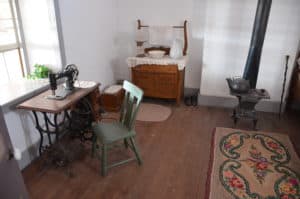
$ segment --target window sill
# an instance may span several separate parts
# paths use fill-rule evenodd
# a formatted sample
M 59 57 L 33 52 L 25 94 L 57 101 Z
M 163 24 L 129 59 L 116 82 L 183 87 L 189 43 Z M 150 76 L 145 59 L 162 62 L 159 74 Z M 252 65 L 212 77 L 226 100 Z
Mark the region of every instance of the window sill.
M 24 100 L 41 92 L 49 88 L 49 80 L 47 79 L 30 80 L 26 79 L 20 79 L 22 80 L 13 81 L 0 85 L 0 89 L 1 93 L 0 98 L 0 106 L 4 107 L 8 107 L 9 106 L 14 105 Z

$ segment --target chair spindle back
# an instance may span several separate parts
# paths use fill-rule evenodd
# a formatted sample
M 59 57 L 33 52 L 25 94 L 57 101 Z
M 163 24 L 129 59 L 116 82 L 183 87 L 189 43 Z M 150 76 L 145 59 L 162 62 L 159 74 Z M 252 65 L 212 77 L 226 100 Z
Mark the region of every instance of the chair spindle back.
M 139 88 L 133 84 L 125 80 L 123 84 L 123 88 L 125 91 L 124 99 L 123 104 L 121 109 L 120 122 L 130 130 L 132 129 L 135 121 L 136 115 L 139 109 L 139 107 L 143 97 L 143 91 Z

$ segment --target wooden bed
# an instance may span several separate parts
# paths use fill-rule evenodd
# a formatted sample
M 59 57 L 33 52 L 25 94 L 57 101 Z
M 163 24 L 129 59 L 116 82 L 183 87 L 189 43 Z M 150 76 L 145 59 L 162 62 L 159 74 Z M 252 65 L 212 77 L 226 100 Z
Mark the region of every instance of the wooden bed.
M 179 104 L 182 96 L 183 96 L 184 83 L 185 69 L 179 70 L 177 65 L 138 65 L 131 68 L 131 72 L 132 82 L 143 90 L 145 96 L 166 99 L 175 99 L 177 104 Z M 178 28 L 183 30 L 184 36 L 184 42 L 183 55 L 187 55 L 187 45 L 188 47 L 187 38 L 187 21 L 185 21 L 183 26 L 173 26 L 173 28 Z M 138 20 L 138 29 L 149 27 L 150 26 L 142 25 L 140 20 Z M 166 50 L 167 54 L 169 53 L 170 49 L 161 47 L 158 49 L 162 49 Z M 145 49 L 146 53 L 149 49 Z

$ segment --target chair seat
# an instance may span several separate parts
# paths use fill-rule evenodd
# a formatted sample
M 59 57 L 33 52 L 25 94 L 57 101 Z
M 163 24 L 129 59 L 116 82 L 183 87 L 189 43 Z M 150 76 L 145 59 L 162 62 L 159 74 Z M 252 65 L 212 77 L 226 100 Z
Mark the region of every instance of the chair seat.
M 133 130 L 129 131 L 126 127 L 119 122 L 114 122 L 112 123 L 100 123 L 93 125 L 93 130 L 97 136 L 99 138 L 100 138 L 102 143 L 107 144 L 120 140 L 131 137 L 135 136 L 135 131 Z

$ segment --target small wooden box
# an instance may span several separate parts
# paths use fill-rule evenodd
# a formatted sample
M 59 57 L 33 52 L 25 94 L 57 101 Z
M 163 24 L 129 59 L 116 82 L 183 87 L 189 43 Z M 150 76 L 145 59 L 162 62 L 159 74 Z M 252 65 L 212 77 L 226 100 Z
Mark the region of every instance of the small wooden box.
M 120 85 L 118 89 L 110 89 L 113 87 L 117 88 L 117 85 L 113 85 L 115 86 L 107 87 L 109 88 L 105 89 L 100 98 L 101 104 L 105 111 L 110 112 L 118 112 L 120 109 L 121 108 L 124 96 L 124 91 Z M 116 91 L 111 91 L 114 90 Z

